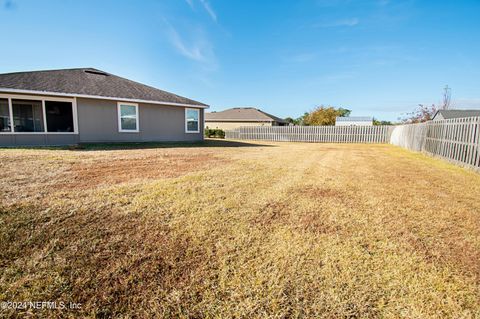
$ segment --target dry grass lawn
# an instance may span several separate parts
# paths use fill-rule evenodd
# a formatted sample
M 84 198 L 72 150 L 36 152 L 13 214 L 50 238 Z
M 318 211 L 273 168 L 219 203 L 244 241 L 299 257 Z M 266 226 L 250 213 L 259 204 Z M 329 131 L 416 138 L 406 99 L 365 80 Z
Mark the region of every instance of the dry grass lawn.
M 480 318 L 480 175 L 446 163 L 388 145 L 268 143 L 237 147 L 207 141 L 206 145 L 151 148 L 91 150 L 0 149 L 0 301 L 56 301 L 82 303 L 81 310 L 0 310 L 0 317 L 32 315 L 44 317 L 90 317 L 293 318 L 373 317 L 394 318 Z

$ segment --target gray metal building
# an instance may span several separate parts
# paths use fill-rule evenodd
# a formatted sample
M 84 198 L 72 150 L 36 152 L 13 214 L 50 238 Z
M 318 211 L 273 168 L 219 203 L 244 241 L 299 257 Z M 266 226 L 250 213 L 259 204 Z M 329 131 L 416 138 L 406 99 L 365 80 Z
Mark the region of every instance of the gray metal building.
M 371 117 L 357 116 L 355 117 L 336 117 L 335 127 L 336 126 L 373 126 L 373 118 Z

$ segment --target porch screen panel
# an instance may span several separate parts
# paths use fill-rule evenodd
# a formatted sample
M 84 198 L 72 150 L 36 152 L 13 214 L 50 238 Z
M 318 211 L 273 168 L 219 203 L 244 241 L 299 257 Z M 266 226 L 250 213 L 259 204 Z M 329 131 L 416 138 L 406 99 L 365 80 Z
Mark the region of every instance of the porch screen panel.
M 72 103 L 70 102 L 49 101 L 45 101 L 45 109 L 47 124 L 47 132 L 74 132 L 73 119 L 73 112 Z
M 14 123 L 14 132 L 44 132 L 44 125 L 42 107 L 42 102 L 35 100 L 19 100 L 13 99 L 12 102 L 13 113 Z
M 10 119 L 9 108 L 8 103 L 8 99 L 0 99 L 0 132 L 11 132 Z

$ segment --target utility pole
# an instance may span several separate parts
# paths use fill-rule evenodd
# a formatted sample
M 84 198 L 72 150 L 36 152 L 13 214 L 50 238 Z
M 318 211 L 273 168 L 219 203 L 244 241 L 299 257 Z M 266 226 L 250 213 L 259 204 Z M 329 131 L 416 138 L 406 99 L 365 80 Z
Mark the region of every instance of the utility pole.
M 449 86 L 447 84 L 444 89 L 442 105 L 441 108 L 444 110 L 446 110 L 450 108 L 451 98 L 451 88 L 447 87 Z

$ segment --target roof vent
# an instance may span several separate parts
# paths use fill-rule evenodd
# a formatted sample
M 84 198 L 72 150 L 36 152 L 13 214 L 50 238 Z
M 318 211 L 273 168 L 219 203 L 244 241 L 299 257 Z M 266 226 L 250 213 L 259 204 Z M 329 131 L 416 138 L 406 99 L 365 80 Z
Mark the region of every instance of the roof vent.
M 101 71 L 95 70 L 84 70 L 85 73 L 93 74 L 98 75 L 107 76 L 110 75 L 106 73 Z

